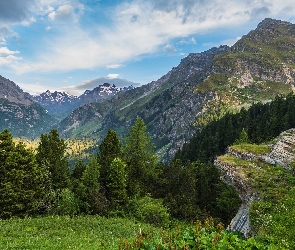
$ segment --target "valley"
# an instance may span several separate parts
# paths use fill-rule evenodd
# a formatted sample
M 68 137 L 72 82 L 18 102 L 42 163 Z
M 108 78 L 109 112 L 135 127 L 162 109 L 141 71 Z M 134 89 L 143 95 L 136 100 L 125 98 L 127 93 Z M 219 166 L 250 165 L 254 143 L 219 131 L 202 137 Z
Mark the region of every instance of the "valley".
M 75 97 L 65 92 L 49 91 L 34 96 L 25 92 L 12 81 L 0 76 L 0 237 L 3 242 L 0 248 L 7 249 L 24 247 L 31 248 L 42 246 L 47 250 L 56 245 L 58 249 L 70 248 L 89 249 L 182 249 L 254 249 L 293 249 L 295 240 L 294 202 L 295 182 L 294 172 L 295 152 L 295 24 L 274 19 L 266 18 L 258 24 L 257 28 L 244 35 L 232 46 L 223 45 L 198 53 L 191 53 L 161 78 L 139 87 L 128 86 L 119 88 L 106 82 Z

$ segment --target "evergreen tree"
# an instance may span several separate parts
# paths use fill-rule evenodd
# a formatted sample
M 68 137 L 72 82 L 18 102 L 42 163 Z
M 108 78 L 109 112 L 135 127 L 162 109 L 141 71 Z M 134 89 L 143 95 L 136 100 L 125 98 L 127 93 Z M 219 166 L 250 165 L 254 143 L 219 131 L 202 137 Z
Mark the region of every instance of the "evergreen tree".
M 92 157 L 81 177 L 81 181 L 77 190 L 77 195 L 82 202 L 83 203 L 81 209 L 83 212 L 91 214 L 97 214 L 104 215 L 108 208 L 109 203 L 104 196 L 100 191 L 100 185 L 99 181 L 100 177 L 100 166 L 95 157 Z
M 142 118 L 136 118 L 135 125 L 131 127 L 125 138 L 124 159 L 127 164 L 128 168 L 127 172 L 128 174 L 128 191 L 130 196 L 133 196 L 137 194 L 143 195 L 144 194 L 151 189 L 150 185 L 150 181 L 155 178 L 157 161 L 157 157 L 154 153 L 154 146 L 151 141 L 151 137 L 147 134 L 147 128 Z
M 238 140 L 236 140 L 236 143 L 239 144 L 246 143 L 250 143 L 250 141 L 248 137 L 248 135 L 245 129 L 243 128 L 240 134 L 240 136 Z
M 100 167 L 95 157 L 92 157 L 90 160 L 89 164 L 87 165 L 85 170 L 82 175 L 82 177 L 81 179 L 84 186 L 89 190 L 99 190 L 100 185 L 99 184 L 100 171 Z
M 127 193 L 126 189 L 127 185 L 126 165 L 121 159 L 117 158 L 115 158 L 111 164 L 110 169 L 109 180 L 108 185 L 110 192 L 110 198 L 113 208 L 117 208 L 121 205 L 124 205 L 127 201 Z
M 52 187 L 55 190 L 64 188 L 69 187 L 70 183 L 70 172 L 69 168 L 68 163 L 65 157 L 66 145 L 64 139 L 59 138 L 59 134 L 57 130 L 53 128 L 49 134 L 42 134 L 40 138 L 40 142 L 37 151 L 36 158 L 39 165 L 48 170 L 50 176 Z
M 80 180 L 86 168 L 86 164 L 82 161 L 84 160 L 79 159 L 75 164 L 71 174 L 72 178 L 74 178 L 76 180 Z
M 101 182 L 105 187 L 107 183 L 107 179 L 109 176 L 110 166 L 112 162 L 115 158 L 121 158 L 122 156 L 122 144 L 119 137 L 116 132 L 117 131 L 111 130 L 109 129 L 106 136 L 102 142 L 100 143 L 99 148 L 98 161 L 101 167 L 100 172 L 100 178 Z
M 45 191 L 44 188 L 44 180 L 43 169 L 38 167 L 35 157 L 32 151 L 25 148 L 24 144 L 20 143 L 16 145 L 12 142 L 12 136 L 8 130 L 4 130 L 0 135 L 0 155 L 1 159 L 0 166 L 0 218 L 8 218 L 12 216 L 20 216 L 31 215 L 37 213 Z

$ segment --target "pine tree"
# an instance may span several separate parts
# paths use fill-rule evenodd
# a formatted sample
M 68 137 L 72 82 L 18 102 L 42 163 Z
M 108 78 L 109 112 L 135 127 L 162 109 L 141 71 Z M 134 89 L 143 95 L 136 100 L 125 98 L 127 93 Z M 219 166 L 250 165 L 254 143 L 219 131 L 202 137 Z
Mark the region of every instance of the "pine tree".
M 59 138 L 59 134 L 57 130 L 53 128 L 49 134 L 42 134 L 40 138 L 40 142 L 37 151 L 36 158 L 39 165 L 48 170 L 51 180 L 52 188 L 56 190 L 69 187 L 70 183 L 70 172 L 69 168 L 68 163 L 65 157 L 66 145 L 64 139 Z
M 83 203 L 81 210 L 86 213 L 93 214 L 97 214 L 104 215 L 108 208 L 109 203 L 104 196 L 100 191 L 100 185 L 99 181 L 100 177 L 100 166 L 95 157 L 92 157 L 85 170 L 83 173 L 79 187 L 77 189 L 78 197 Z
M 121 159 L 117 158 L 115 158 L 111 164 L 110 169 L 109 180 L 108 185 L 110 192 L 110 198 L 112 205 L 113 208 L 117 208 L 121 205 L 124 205 L 127 201 L 127 194 L 126 190 L 127 184 L 126 165 Z
M 107 183 L 107 179 L 109 176 L 110 166 L 112 162 L 115 158 L 121 158 L 122 156 L 122 144 L 119 137 L 116 132 L 116 131 L 112 130 L 108 130 L 107 134 L 103 141 L 100 143 L 99 148 L 98 161 L 101 167 L 100 172 L 100 178 L 101 182 L 105 187 Z
M 131 127 L 125 138 L 124 159 L 127 164 L 128 168 L 127 172 L 128 174 L 128 191 L 131 196 L 138 194 L 144 195 L 150 188 L 150 180 L 154 178 L 156 173 L 157 158 L 154 152 L 154 146 L 151 141 L 151 137 L 147 134 L 147 128 L 142 118 L 136 118 L 135 125 Z
M 16 145 L 12 142 L 12 136 L 8 130 L 6 130 L 0 133 L 0 155 L 1 159 L 0 166 L 0 218 L 8 218 L 12 216 L 23 216 L 36 214 L 45 192 L 43 169 L 39 168 L 34 155 L 32 151 L 25 148 L 24 144 L 21 143 Z
M 248 136 L 248 135 L 245 129 L 243 128 L 240 134 L 240 136 L 238 140 L 237 139 L 235 143 L 237 144 L 250 143 Z

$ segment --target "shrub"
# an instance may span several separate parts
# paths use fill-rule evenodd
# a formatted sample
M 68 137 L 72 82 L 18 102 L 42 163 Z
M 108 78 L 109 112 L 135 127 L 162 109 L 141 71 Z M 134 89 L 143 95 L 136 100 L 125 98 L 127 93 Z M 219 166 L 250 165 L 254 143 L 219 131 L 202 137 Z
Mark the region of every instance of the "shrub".
M 155 226 L 164 226 L 162 227 L 168 226 L 169 222 L 169 217 L 170 217 L 167 209 L 163 204 L 161 199 L 155 199 L 148 196 L 143 197 L 138 199 L 136 198 L 130 201 L 127 206 L 127 213 L 138 220 L 148 223 L 149 223 Z
M 72 191 L 67 188 L 64 189 L 63 188 L 59 196 L 59 200 L 57 201 L 57 205 L 56 212 L 60 215 L 68 215 L 73 216 L 78 214 L 79 212 L 79 200 Z

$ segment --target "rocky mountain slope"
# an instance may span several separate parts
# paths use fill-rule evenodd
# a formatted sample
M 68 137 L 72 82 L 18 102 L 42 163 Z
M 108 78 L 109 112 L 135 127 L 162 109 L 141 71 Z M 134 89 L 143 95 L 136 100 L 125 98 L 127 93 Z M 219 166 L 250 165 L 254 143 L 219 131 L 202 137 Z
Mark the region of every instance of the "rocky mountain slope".
M 13 82 L 1 76 L 0 77 L 0 131 L 8 129 L 12 132 L 14 136 L 24 136 L 32 138 L 37 137 L 42 133 L 46 131 L 52 125 L 56 122 L 40 105 L 34 102 L 29 98 L 29 94 L 24 92 Z
M 110 100 L 100 104 L 92 104 L 76 110 L 59 124 L 58 128 L 64 136 L 93 136 L 97 138 L 102 138 L 108 128 L 116 129 L 120 135 L 125 133 L 137 116 L 141 116 L 147 124 L 149 133 L 154 137 L 154 141 L 161 157 L 168 159 L 172 157 L 177 149 L 191 137 L 197 126 L 208 122 L 221 116 L 230 109 L 238 109 L 243 106 L 247 106 L 256 101 L 268 101 L 277 95 L 289 93 L 294 89 L 295 65 L 295 25 L 289 23 L 271 19 L 265 19 L 255 29 L 244 36 L 232 47 L 223 46 L 200 53 L 193 53 L 181 60 L 180 64 L 158 80 L 125 93 L 120 93 Z
M 122 88 L 117 87 L 108 83 L 104 83 L 103 85 L 100 85 L 92 90 L 86 90 L 82 95 L 78 96 L 74 96 L 69 94 L 70 93 L 56 91 L 52 93 L 48 90 L 40 95 L 30 96 L 30 99 L 38 103 L 47 110 L 49 114 L 60 120 L 61 120 L 68 116 L 74 110 L 84 105 L 96 102 L 101 102 L 108 99 L 112 97 L 120 92 L 125 92 L 128 90 L 133 89 L 133 86 L 126 87 Z
M 218 48 L 213 48 L 206 52 L 195 54 L 191 54 L 186 58 L 183 59 L 179 66 L 174 68 L 164 76 L 158 80 L 141 87 L 117 95 L 110 100 L 102 103 L 90 104 L 76 110 L 59 124 L 58 128 L 64 136 L 85 136 L 86 134 L 100 138 L 104 136 L 107 129 L 111 128 L 117 130 L 120 135 L 125 134 L 138 115 L 144 119 L 148 127 L 149 132 L 155 139 L 156 146 L 164 151 L 169 148 L 172 148 L 168 155 L 173 155 L 175 149 L 181 146 L 186 139 L 190 138 L 194 130 L 190 127 L 195 120 L 196 114 L 201 111 L 202 107 L 207 101 L 213 97 L 213 93 L 205 94 L 194 94 L 194 87 L 198 82 L 205 79 L 210 74 L 213 58 L 217 55 L 224 52 L 230 48 L 225 46 Z

